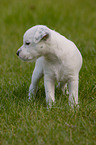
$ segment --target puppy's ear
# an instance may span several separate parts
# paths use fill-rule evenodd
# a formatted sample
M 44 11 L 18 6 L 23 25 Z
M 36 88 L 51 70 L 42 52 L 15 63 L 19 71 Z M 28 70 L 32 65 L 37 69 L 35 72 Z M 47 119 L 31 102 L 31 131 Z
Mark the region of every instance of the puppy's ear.
M 42 40 L 46 41 L 49 37 L 49 33 L 47 29 L 42 29 L 38 28 L 35 34 L 34 38 L 34 42 L 37 43 L 41 41 Z

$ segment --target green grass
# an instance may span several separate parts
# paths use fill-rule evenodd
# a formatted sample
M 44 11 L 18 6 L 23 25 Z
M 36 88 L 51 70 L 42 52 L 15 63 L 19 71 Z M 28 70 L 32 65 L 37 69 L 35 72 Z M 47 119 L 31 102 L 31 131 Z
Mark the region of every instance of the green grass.
M 35 145 L 78 145 L 96 145 L 96 1 L 94 0 L 58 0 L 22 0 L 24 1 L 16 0 L 2 0 L 0 3 L 0 144 L 5 145 L 28 145 L 26 144 Z M 32 72 L 34 68 L 34 63 L 23 62 L 16 56 L 16 52 L 18 48 L 22 45 L 22 38 L 25 31 L 36 24 L 43 24 L 59 32 L 63 35 L 75 42 L 82 54 L 83 58 L 83 65 L 80 74 L 79 97 L 80 109 L 72 111 L 68 105 L 68 97 L 64 96 L 60 90 L 56 89 L 56 103 L 51 110 L 46 110 L 45 96 L 43 83 L 43 79 L 39 84 L 39 89 L 35 100 L 28 101 L 28 91 L 31 79 Z

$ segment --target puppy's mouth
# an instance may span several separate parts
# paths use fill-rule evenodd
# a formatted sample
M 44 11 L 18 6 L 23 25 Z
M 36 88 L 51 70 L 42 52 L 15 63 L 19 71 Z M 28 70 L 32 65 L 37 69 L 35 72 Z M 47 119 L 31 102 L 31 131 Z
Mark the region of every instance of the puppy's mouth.
M 20 59 L 27 62 L 31 62 L 36 61 L 36 57 L 23 57 L 19 56 Z
M 22 53 L 21 49 L 19 49 L 16 54 L 17 54 L 18 57 L 22 60 L 27 62 L 31 62 L 36 61 L 36 59 L 39 57 L 37 56 L 33 56 L 35 55 L 31 56 L 29 54 L 25 55 Z

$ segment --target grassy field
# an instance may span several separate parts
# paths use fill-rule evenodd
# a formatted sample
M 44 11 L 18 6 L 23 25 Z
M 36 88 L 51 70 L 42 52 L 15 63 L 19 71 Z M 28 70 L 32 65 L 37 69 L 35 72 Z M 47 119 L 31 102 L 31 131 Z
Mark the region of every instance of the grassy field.
M 3 145 L 54 145 L 96 145 L 96 1 L 94 0 L 43 0 L 2 0 L 0 3 L 0 144 Z M 68 97 L 64 96 L 60 90 L 56 89 L 56 103 L 51 110 L 46 110 L 45 96 L 43 82 L 43 78 L 39 84 L 39 89 L 35 100 L 28 101 L 28 91 L 31 79 L 32 72 L 34 68 L 34 63 L 23 62 L 16 56 L 16 52 L 18 48 L 22 45 L 22 38 L 25 31 L 29 28 L 38 24 L 43 24 L 59 32 L 63 35 L 75 42 L 83 56 L 83 65 L 80 73 L 79 96 L 80 109 L 72 111 L 68 105 Z

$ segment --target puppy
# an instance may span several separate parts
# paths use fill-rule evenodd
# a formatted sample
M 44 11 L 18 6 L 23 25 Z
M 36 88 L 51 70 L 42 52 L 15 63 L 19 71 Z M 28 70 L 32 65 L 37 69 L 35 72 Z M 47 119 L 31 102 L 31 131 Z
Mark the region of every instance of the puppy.
M 36 25 L 25 32 L 23 39 L 23 45 L 18 49 L 17 54 L 19 57 L 21 59 L 25 61 L 35 61 L 36 59 L 36 63 L 34 71 L 33 70 L 32 81 L 29 90 L 29 99 L 33 96 L 35 96 L 36 95 L 37 87 L 39 81 L 44 74 L 44 82 L 46 97 L 46 101 L 48 106 L 51 107 L 53 101 L 54 102 L 55 100 L 54 94 L 55 86 L 55 79 L 58 83 L 59 81 L 59 85 L 62 89 L 64 93 L 64 91 L 66 84 L 68 84 L 69 92 L 69 105 L 73 106 L 72 107 L 77 104 L 78 104 L 78 91 L 79 71 L 80 71 L 82 64 L 82 58 L 81 54 L 74 43 L 58 33 L 59 32 L 54 31 L 43 25 Z

